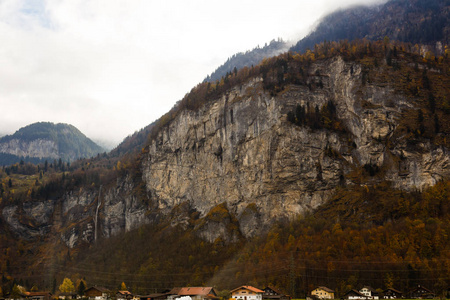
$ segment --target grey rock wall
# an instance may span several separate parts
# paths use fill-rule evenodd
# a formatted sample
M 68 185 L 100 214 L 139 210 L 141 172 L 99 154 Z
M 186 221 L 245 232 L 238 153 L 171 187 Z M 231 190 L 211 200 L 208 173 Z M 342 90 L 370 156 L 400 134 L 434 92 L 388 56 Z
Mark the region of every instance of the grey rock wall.
M 404 109 L 413 108 L 413 102 L 395 91 L 390 85 L 362 84 L 361 66 L 336 59 L 314 63 L 309 71 L 311 83 L 322 81 L 323 88 L 310 89 L 306 86 L 291 86 L 274 98 L 263 90 L 261 78 L 256 78 L 231 90 L 226 94 L 196 111 L 184 111 L 162 130 L 150 144 L 141 166 L 147 194 L 146 199 L 136 196 L 134 183 L 129 176 L 120 179 L 108 187 L 70 191 L 61 200 L 4 207 L 2 217 L 18 235 L 29 239 L 48 232 L 51 225 L 61 228 L 61 239 L 71 248 L 84 242 L 91 243 L 100 237 L 110 237 L 124 231 L 128 231 L 163 218 L 169 220 L 171 225 L 192 226 L 196 234 L 206 240 L 213 242 L 219 238 L 226 242 L 236 241 L 241 235 L 248 238 L 266 230 L 275 220 L 289 220 L 324 203 L 340 185 L 373 184 L 377 181 L 361 182 L 350 175 L 365 165 L 384 169 L 384 180 L 390 180 L 393 186 L 405 190 L 422 189 L 450 176 L 448 149 L 433 146 L 428 140 L 411 147 L 404 139 L 392 135 L 398 125 L 397 121 Z M 335 103 L 338 115 L 348 129 L 347 133 L 296 126 L 287 121 L 286 115 L 299 104 L 313 108 L 325 105 L 330 99 Z M 224 218 L 211 217 L 211 211 L 223 204 L 227 212 Z M 200 219 L 194 224 L 190 223 L 190 211 L 196 211 Z M 35 227 L 26 226 L 19 216 L 34 220 Z

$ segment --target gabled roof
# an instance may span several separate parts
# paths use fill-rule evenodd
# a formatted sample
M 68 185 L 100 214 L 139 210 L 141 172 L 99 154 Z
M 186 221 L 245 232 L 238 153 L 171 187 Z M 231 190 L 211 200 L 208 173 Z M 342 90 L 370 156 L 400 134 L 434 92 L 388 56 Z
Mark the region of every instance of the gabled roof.
M 195 296 L 197 295 L 206 296 L 209 294 L 216 295 L 215 290 L 211 287 L 184 287 L 180 288 L 174 288 L 170 293 L 170 294 L 182 296 Z
M 367 298 L 367 296 L 354 289 L 353 289 L 349 291 L 343 296 L 347 296 L 351 294 L 358 296 L 362 298 Z
M 334 293 L 334 290 L 328 288 L 323 286 L 320 286 L 315 289 L 321 289 L 325 291 L 330 293 Z
M 264 290 L 269 289 L 276 293 L 276 294 L 281 295 L 286 295 L 286 294 L 271 286 L 268 286 L 264 288 Z
M 42 296 L 53 295 L 49 292 L 25 292 L 25 295 L 30 296 Z
M 166 299 L 169 292 L 165 293 L 157 293 L 146 295 L 141 295 L 140 298 L 142 299 L 146 298 L 149 299 L 147 298 L 154 299 Z
M 153 293 L 155 294 L 143 295 L 140 297 L 150 298 L 154 298 L 164 296 L 168 294 L 166 293 Z
M 389 288 L 383 291 L 383 293 L 386 293 L 388 291 L 392 291 L 399 294 L 404 294 L 402 292 L 393 288 Z
M 119 293 L 123 295 L 132 295 L 132 293 L 128 291 L 120 291 L 120 290 L 116 293 Z
M 376 293 L 377 291 L 375 289 L 370 286 L 363 286 L 363 288 L 361 290 L 365 288 L 372 292 L 372 293 Z
M 178 295 L 178 294 L 181 289 L 181 287 L 175 287 L 166 294 L 168 295 Z
M 420 289 L 424 290 L 429 293 L 433 293 L 433 292 L 425 287 L 424 287 L 420 285 L 418 285 L 414 290 L 413 288 L 412 292 L 416 291 Z
M 230 293 L 234 293 L 233 292 L 238 290 L 241 289 L 246 289 L 253 292 L 258 293 L 263 293 L 265 292 L 257 288 L 250 286 L 241 286 L 239 287 L 234 289 L 230 291 Z
M 109 293 L 112 292 L 108 289 L 103 287 L 97 286 L 92 287 L 88 288 L 85 292 L 91 290 L 91 289 L 95 289 L 101 292 L 105 293 Z

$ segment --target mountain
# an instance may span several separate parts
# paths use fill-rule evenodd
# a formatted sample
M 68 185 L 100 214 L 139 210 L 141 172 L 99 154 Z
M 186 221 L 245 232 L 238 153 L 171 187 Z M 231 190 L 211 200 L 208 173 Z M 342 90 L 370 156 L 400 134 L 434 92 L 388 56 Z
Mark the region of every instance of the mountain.
M 124 281 L 133 283 L 133 291 L 141 293 L 173 286 L 211 284 L 221 289 L 229 289 L 247 282 L 262 285 L 276 284 L 297 297 L 309 291 L 312 285 L 332 285 L 342 296 L 347 288 L 372 283 L 381 289 L 386 279 L 397 282 L 399 289 L 407 289 L 423 281 L 440 287 L 447 270 L 438 266 L 449 259 L 450 214 L 448 209 L 450 169 L 450 98 L 449 56 L 421 56 L 420 48 L 397 42 L 357 40 L 322 43 L 306 54 L 287 53 L 265 60 L 259 65 L 229 74 L 220 82 L 198 84 L 169 112 L 151 125 L 144 148 L 115 158 L 107 155 L 73 163 L 69 173 L 51 169 L 41 177 L 10 168 L 1 171 L 0 260 L 0 272 L 5 275 L 5 285 L 13 283 L 12 277 L 49 288 L 66 277 L 83 278 L 91 284 L 113 287 Z
M 0 138 L 0 165 L 8 165 L 19 162 L 22 160 L 33 162 L 42 162 L 46 160 L 50 161 L 60 159 L 64 161 L 73 161 L 79 158 L 90 157 L 105 151 L 93 142 L 82 133 L 78 129 L 71 125 L 59 123 L 55 124 L 48 122 L 40 122 L 29 125 L 18 130 L 12 135 L 8 135 Z
M 298 299 L 317 286 L 331 287 L 340 298 L 349 290 L 367 285 L 380 289 L 392 287 L 405 292 L 424 284 L 442 297 L 447 290 L 449 274 L 447 264 L 450 259 L 450 76 L 450 60 L 445 39 L 440 39 L 442 49 L 400 42 L 384 35 L 373 42 L 366 33 L 365 39 L 334 41 L 330 38 L 305 52 L 289 52 L 265 59 L 259 64 L 225 72 L 219 80 L 199 84 L 160 119 L 130 136 L 111 153 L 73 162 L 69 169 L 52 166 L 21 164 L 0 169 L 0 273 L 4 275 L 0 284 L 3 291 L 12 291 L 14 284 L 54 289 L 66 278 L 115 289 L 124 281 L 137 294 L 161 292 L 175 286 L 214 286 L 225 292 L 243 284 L 278 287 Z M 394 9 L 406 9 L 419 29 L 424 20 L 437 21 L 445 37 L 447 22 L 440 22 L 433 5 L 438 5 L 446 17 L 446 2 L 427 2 L 431 8 L 414 1 L 395 1 L 353 14 L 365 16 L 368 23 L 380 22 L 379 32 L 391 32 L 392 21 L 403 25 L 404 20 L 389 13 Z M 350 25 L 362 19 L 343 14 Z M 367 32 L 362 21 L 360 31 Z
M 269 44 L 265 44 L 261 49 L 259 46 L 255 48 L 244 53 L 242 52 L 235 54 L 227 60 L 224 64 L 220 66 L 210 75 L 205 78 L 205 81 L 210 82 L 220 81 L 222 77 L 226 77 L 227 73 L 231 73 L 236 71 L 244 67 L 249 67 L 258 65 L 264 58 L 269 58 L 280 54 L 284 52 L 289 48 L 289 44 L 281 39 L 276 40 L 272 40 Z
M 135 152 L 141 151 L 146 145 L 148 141 L 148 136 L 154 124 L 155 123 L 151 123 L 151 124 L 132 134 L 128 136 L 116 147 L 108 154 L 113 157 L 118 157 Z
M 450 17 L 450 1 L 446 0 L 391 0 L 382 5 L 372 6 L 359 6 L 334 12 L 324 18 L 310 34 L 292 46 L 291 50 L 297 52 L 303 52 L 309 49 L 313 49 L 315 44 L 327 41 L 332 41 L 361 39 L 366 38 L 370 40 L 381 40 L 385 37 L 395 40 L 415 44 L 430 45 L 435 46 L 437 42 L 441 42 L 439 47 L 442 52 L 442 45 L 450 43 L 450 24 L 448 21 Z

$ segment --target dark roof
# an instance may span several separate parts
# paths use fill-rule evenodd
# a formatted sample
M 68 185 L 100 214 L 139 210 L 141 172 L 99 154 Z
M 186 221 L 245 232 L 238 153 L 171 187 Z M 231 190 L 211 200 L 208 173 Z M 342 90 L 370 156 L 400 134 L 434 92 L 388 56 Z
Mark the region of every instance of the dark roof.
M 383 293 L 385 293 L 389 291 L 392 291 L 399 294 L 402 294 L 402 292 L 393 288 L 389 288 L 383 291 Z
M 266 286 L 268 287 L 264 288 L 264 290 L 269 289 L 275 292 L 276 294 L 281 295 L 286 295 L 286 294 L 275 288 L 270 286 Z
M 178 295 L 179 291 L 183 288 L 179 287 L 175 287 L 166 294 L 168 295 Z
M 141 295 L 140 298 L 156 298 L 165 297 L 169 294 L 167 293 L 156 293 L 152 294 L 146 295 Z
M 352 294 L 358 296 L 362 298 L 367 298 L 367 296 L 354 289 L 351 290 L 344 294 L 346 295 L 343 296 L 347 296 Z
M 433 293 L 433 292 L 425 287 L 424 287 L 420 285 L 419 284 L 416 288 L 411 291 L 412 292 L 416 291 L 420 289 L 424 290 L 429 293 Z
M 101 292 L 108 293 L 112 292 L 108 289 L 104 287 L 96 286 L 95 286 L 93 287 L 88 288 L 85 292 L 92 289 L 95 289 Z

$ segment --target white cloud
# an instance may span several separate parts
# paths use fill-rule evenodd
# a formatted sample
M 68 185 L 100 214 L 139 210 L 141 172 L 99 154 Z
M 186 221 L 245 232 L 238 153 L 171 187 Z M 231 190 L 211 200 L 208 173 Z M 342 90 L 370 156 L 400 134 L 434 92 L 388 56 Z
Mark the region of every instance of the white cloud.
M 195 85 L 233 54 L 262 45 L 274 38 L 297 39 L 305 35 L 314 22 L 325 13 L 339 6 L 357 3 L 369 3 L 377 0 L 333 1 L 329 0 L 265 1 L 236 0 L 228 1 L 194 0 L 124 0 L 120 1 L 102 0 L 0 0 L 0 38 L 2 42 L 0 49 L 0 102 L 2 114 L 0 121 L 0 133 L 11 133 L 23 126 L 38 121 L 46 121 L 72 123 L 92 139 L 112 140 L 117 143 L 128 135 L 152 122 L 166 112 Z

